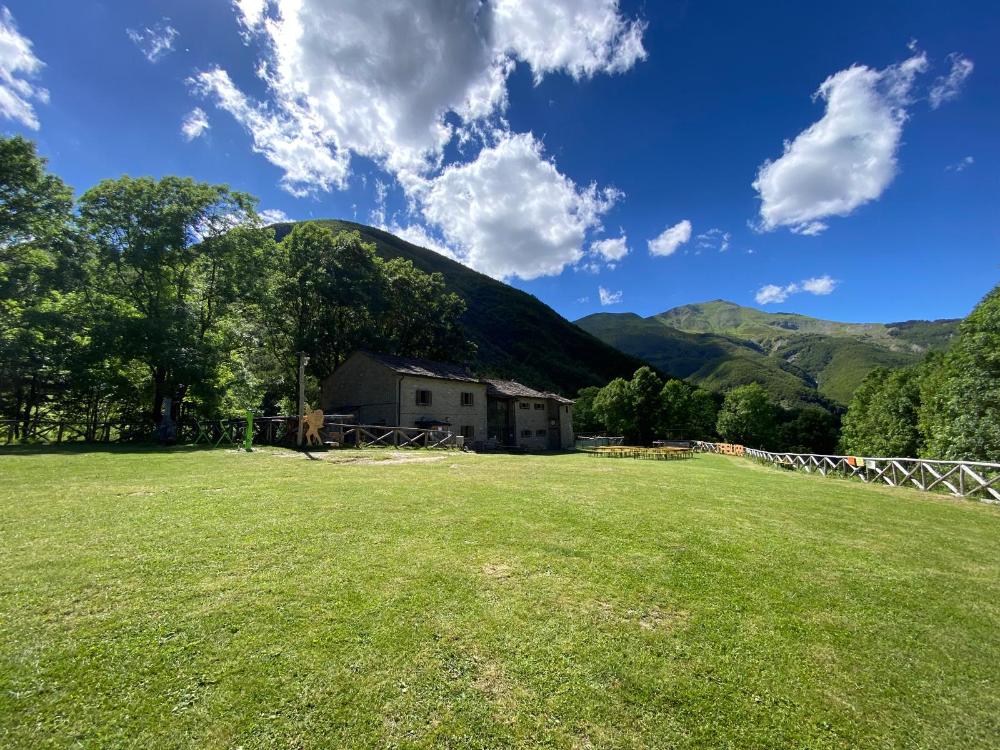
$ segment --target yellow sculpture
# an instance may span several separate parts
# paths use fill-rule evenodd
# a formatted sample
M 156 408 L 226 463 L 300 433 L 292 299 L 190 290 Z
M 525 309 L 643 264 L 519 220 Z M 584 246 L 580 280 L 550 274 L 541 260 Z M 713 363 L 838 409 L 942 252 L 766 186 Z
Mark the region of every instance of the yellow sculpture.
M 306 429 L 305 440 L 308 447 L 314 444 L 318 445 L 322 445 L 322 439 L 319 432 L 324 425 L 324 414 L 322 409 L 317 409 L 302 415 L 303 423 Z

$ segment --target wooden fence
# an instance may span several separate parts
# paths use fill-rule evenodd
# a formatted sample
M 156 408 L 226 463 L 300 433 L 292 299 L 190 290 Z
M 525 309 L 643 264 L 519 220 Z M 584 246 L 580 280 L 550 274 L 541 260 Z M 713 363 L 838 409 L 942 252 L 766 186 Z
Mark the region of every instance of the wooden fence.
M 359 448 L 379 447 L 445 449 L 462 449 L 464 445 L 464 438 L 449 431 L 441 430 L 388 426 L 345 424 L 331 424 L 326 427 L 327 433 L 333 440 L 343 445 L 352 445 Z
M 914 487 L 919 490 L 946 492 L 952 495 L 992 503 L 1000 503 L 1000 464 L 969 461 L 947 461 L 926 459 L 871 457 L 773 452 L 743 447 L 742 455 L 757 461 L 787 468 L 828 475 L 843 476 L 874 484 L 885 484 L 896 487 Z M 694 448 L 703 452 L 726 453 L 718 448 L 723 444 L 695 441 Z
M 100 443 L 130 443 L 155 441 L 154 426 L 151 420 L 88 425 L 64 421 L 34 420 L 27 425 L 13 420 L 2 420 L 0 424 L 0 444 L 24 443 L 39 445 L 77 442 Z M 321 434 L 322 440 L 359 448 L 380 447 L 447 449 L 461 449 L 464 445 L 464 438 L 449 431 L 389 426 L 359 425 L 346 421 L 350 415 L 327 414 Z M 185 421 L 177 425 L 176 443 L 237 446 L 244 444 L 249 422 L 244 418 L 222 419 Z M 299 421 L 294 415 L 253 418 L 253 445 L 295 445 Z
M 14 443 L 49 444 L 78 442 L 119 443 L 135 442 L 152 439 L 154 424 L 148 420 L 123 420 L 94 423 L 60 420 L 32 419 L 26 423 L 21 420 L 0 420 L 0 444 L 7 445 Z

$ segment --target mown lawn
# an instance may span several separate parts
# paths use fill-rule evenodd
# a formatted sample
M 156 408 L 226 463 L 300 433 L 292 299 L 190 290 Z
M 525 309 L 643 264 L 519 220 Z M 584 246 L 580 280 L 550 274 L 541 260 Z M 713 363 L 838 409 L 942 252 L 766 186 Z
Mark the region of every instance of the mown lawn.
M 406 453 L 421 462 L 330 463 L 282 451 L 179 450 L 0 452 L 0 748 L 276 748 L 413 747 L 997 748 L 1000 744 L 1000 509 L 966 501 L 790 473 L 716 455 L 669 463 L 595 459 L 585 455 L 511 456 Z

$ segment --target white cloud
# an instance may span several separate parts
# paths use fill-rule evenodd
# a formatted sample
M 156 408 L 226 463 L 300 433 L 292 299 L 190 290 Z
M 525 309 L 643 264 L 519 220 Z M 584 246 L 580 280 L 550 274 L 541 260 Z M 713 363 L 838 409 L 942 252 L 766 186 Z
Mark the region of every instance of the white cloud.
M 648 241 L 648 248 L 651 255 L 658 256 L 668 256 L 673 254 L 679 246 L 690 240 L 692 232 L 692 225 L 690 221 L 685 219 L 673 226 L 667 228 L 656 238 Z
M 698 247 L 706 249 L 716 249 L 720 252 L 724 252 L 729 249 L 732 237 L 730 233 L 717 228 L 713 228 L 696 236 L 696 240 Z
M 241 22 L 246 29 L 250 30 L 260 25 L 264 18 L 268 3 L 268 0 L 233 0 L 233 5 L 239 16 Z
M 807 292 L 816 295 L 827 295 L 833 292 L 836 286 L 837 282 L 827 274 L 819 277 L 814 277 L 806 279 L 801 282 L 802 289 Z
M 342 153 L 335 155 L 325 137 L 323 130 L 305 116 L 299 117 L 275 114 L 266 107 L 251 101 L 238 90 L 224 70 L 217 68 L 197 74 L 190 82 L 198 93 L 215 96 L 217 106 L 231 114 L 251 134 L 254 152 L 263 154 L 270 162 L 285 171 L 281 181 L 282 187 L 293 195 L 301 197 L 311 193 L 316 189 L 330 190 L 334 186 L 345 187 L 349 169 L 347 155 Z
M 190 142 L 204 134 L 211 127 L 206 113 L 199 107 L 197 107 L 186 115 L 181 125 L 181 132 L 186 141 Z
M 856 65 L 832 75 L 822 83 L 815 95 L 827 104 L 824 116 L 785 145 L 783 155 L 776 160 L 762 163 L 753 186 L 760 196 L 760 228 L 766 231 L 785 226 L 800 234 L 815 235 L 826 229 L 825 218 L 833 216 L 846 216 L 862 205 L 878 198 L 890 184 L 897 171 L 896 156 L 915 78 L 927 69 L 926 55 L 919 53 L 900 63 L 878 70 Z
M 169 18 L 163 18 L 151 27 L 138 31 L 130 28 L 126 30 L 127 37 L 135 44 L 150 63 L 156 63 L 174 50 L 173 46 L 178 33 L 169 23 Z
M 561 69 L 576 77 L 625 71 L 645 56 L 641 41 L 643 24 L 620 17 L 617 0 L 555 0 L 544 4 L 499 0 L 382 0 L 375 10 L 367 0 L 235 0 L 234 5 L 244 29 L 260 36 L 269 52 L 259 71 L 273 98 L 274 117 L 290 122 L 337 153 L 336 161 L 346 163 L 350 153 L 372 158 L 405 181 L 440 167 L 443 150 L 456 133 L 445 117 L 454 112 L 467 126 L 506 108 L 507 80 L 519 59 L 529 63 L 536 78 Z M 314 187 L 327 191 L 331 184 L 324 180 Z M 287 175 L 286 185 L 297 181 Z
M 763 285 L 756 293 L 755 299 L 758 304 L 782 303 L 791 295 L 803 292 L 824 296 L 833 292 L 838 282 L 828 275 L 806 279 L 798 283 L 794 282 L 783 286 L 772 284 Z
M 33 53 L 31 41 L 20 34 L 12 15 L 6 7 L 1 7 L 0 12 L 0 116 L 16 121 L 28 128 L 35 130 L 39 129 L 39 122 L 31 100 L 43 103 L 48 103 L 48 93 L 46 89 L 38 87 L 26 80 L 37 76 L 44 65 Z
M 613 292 L 608 290 L 601 286 L 598 291 L 599 291 L 600 302 L 602 306 L 606 306 L 618 304 L 622 301 L 623 293 L 621 290 Z
M 946 102 L 957 98 L 965 81 L 973 72 L 974 66 L 972 61 L 956 53 L 951 53 L 948 58 L 951 63 L 949 74 L 937 78 L 929 93 L 929 102 L 932 109 L 936 109 Z
M 279 223 L 286 223 L 293 220 L 282 210 L 278 209 L 266 209 L 258 212 L 258 215 L 262 224 L 266 226 Z
M 418 190 L 424 218 L 441 229 L 448 245 L 455 247 L 461 261 L 496 278 L 518 277 L 528 279 L 557 274 L 583 257 L 582 248 L 587 232 L 600 227 L 600 218 L 621 195 L 612 189 L 599 190 L 594 184 L 583 189 L 558 171 L 553 163 L 544 158 L 540 143 L 530 134 L 504 134 L 496 145 L 483 149 L 474 161 L 448 167 Z
M 790 294 L 797 292 L 798 288 L 796 284 L 791 284 L 784 286 L 769 284 L 760 288 L 756 294 L 755 299 L 758 304 L 767 304 L 784 302 Z
M 548 0 L 544 2 L 526 2 L 522 0 L 496 0 L 493 4 L 498 49 L 512 54 L 530 65 L 537 82 L 547 73 L 564 70 L 577 79 L 592 76 L 600 71 L 614 73 L 628 70 L 637 62 L 647 57 L 641 40 L 646 25 L 640 21 L 627 21 L 619 15 L 619 0 Z
M 627 236 L 623 233 L 619 238 L 609 238 L 595 241 L 591 243 L 590 250 L 592 254 L 601 258 L 608 263 L 616 263 L 620 261 L 629 254 L 630 250 L 627 244 Z
M 618 0 L 552 0 L 543 4 L 505 0 L 382 0 L 373 6 L 368 0 L 232 0 L 243 31 L 261 41 L 265 55 L 257 71 L 267 90 L 267 101 L 254 101 L 243 94 L 221 68 L 202 72 L 193 78 L 195 92 L 211 97 L 250 131 L 255 149 L 283 171 L 282 187 L 298 196 L 347 186 L 352 155 L 372 159 L 400 182 L 411 210 L 445 238 L 437 247 L 455 252 L 463 261 L 493 276 L 530 278 L 556 273 L 580 260 L 588 232 L 599 227 L 599 218 L 618 197 L 617 191 L 578 186 L 545 158 L 532 133 L 512 135 L 502 117 L 508 102 L 507 81 L 519 63 L 527 63 L 536 81 L 560 71 L 577 79 L 626 71 L 645 57 L 642 22 L 622 17 Z M 461 153 L 479 146 L 480 152 L 462 165 L 444 164 L 445 147 L 457 142 Z M 374 218 L 385 225 L 384 206 Z
M 945 167 L 945 171 L 950 171 L 959 172 L 963 171 L 974 164 L 974 158 L 970 155 L 965 157 L 953 164 L 948 165 Z

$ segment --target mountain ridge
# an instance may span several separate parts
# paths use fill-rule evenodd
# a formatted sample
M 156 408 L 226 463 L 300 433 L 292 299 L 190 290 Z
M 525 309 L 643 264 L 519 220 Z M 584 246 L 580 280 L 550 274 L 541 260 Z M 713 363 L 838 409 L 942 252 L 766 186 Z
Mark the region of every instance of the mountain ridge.
M 632 313 L 595 313 L 573 322 L 618 349 L 643 358 L 664 371 L 718 391 L 752 382 L 761 382 L 781 401 L 790 405 L 844 406 L 865 376 L 877 367 L 899 368 L 921 360 L 929 351 L 945 349 L 957 328 L 958 320 L 908 321 L 889 323 L 847 323 L 816 318 L 797 313 L 771 313 L 721 300 L 682 305 L 645 318 Z

